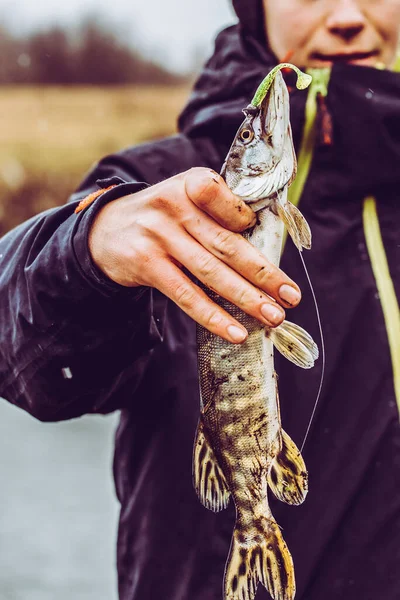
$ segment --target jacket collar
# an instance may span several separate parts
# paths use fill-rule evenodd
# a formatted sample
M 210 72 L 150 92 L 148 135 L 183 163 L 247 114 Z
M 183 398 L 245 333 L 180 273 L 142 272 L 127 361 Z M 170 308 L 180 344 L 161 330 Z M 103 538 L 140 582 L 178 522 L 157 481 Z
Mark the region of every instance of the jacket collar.
M 382 185 L 400 184 L 400 74 L 385 70 L 340 64 L 333 67 L 331 75 L 326 103 L 332 118 L 333 128 L 333 147 L 315 152 L 315 158 L 329 182 L 327 192 L 359 190 L 363 193 L 377 193 Z M 242 109 L 247 106 L 260 82 L 276 63 L 274 55 L 254 37 L 244 32 L 242 25 L 238 24 L 222 31 L 217 38 L 214 53 L 205 66 L 179 119 L 179 129 L 191 139 L 204 137 L 211 139 L 220 157 L 221 166 L 237 130 L 243 119 Z M 293 92 L 291 100 L 291 119 L 295 143 L 297 150 L 302 133 L 306 96 L 305 92 Z
M 366 67 L 346 65 L 336 65 L 332 70 L 328 91 L 327 105 L 332 117 L 334 146 L 333 159 L 330 168 L 334 170 L 343 185 L 350 181 L 364 193 L 379 193 L 381 186 L 400 184 L 400 75 L 394 72 Z

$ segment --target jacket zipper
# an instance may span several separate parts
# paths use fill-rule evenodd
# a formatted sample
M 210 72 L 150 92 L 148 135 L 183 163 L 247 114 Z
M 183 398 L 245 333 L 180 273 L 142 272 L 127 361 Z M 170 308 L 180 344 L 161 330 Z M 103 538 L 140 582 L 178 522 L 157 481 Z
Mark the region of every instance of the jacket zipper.
M 288 196 L 290 201 L 297 206 L 299 202 L 305 186 L 311 167 L 317 136 L 317 122 L 318 106 L 322 104 L 317 98 L 321 98 L 325 99 L 328 93 L 328 87 L 331 71 L 328 67 L 327 69 L 308 69 L 307 71 L 313 78 L 308 95 L 305 110 L 305 124 L 300 148 L 298 156 L 298 171 L 295 179 L 289 189 Z M 324 109 L 327 111 L 325 103 L 323 102 Z
M 331 71 L 328 67 L 324 69 L 308 69 L 307 72 L 313 77 L 312 82 L 309 88 L 305 109 L 305 123 L 300 147 L 297 159 L 297 174 L 295 179 L 289 188 L 288 193 L 288 199 L 296 206 L 298 205 L 311 169 L 312 161 L 318 133 L 317 121 L 318 109 L 323 105 L 324 112 L 330 116 L 325 103 L 325 99 L 328 93 L 328 88 Z M 287 232 L 285 228 L 282 241 L 282 254 L 284 249 L 287 237 Z M 323 116 L 320 123 L 323 125 Z

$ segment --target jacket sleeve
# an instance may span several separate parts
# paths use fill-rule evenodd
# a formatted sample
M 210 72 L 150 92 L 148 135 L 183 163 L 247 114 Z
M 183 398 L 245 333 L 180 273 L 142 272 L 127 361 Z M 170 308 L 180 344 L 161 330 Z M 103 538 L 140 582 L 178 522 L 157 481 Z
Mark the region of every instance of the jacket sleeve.
M 111 281 L 99 271 L 89 255 L 87 240 L 90 224 L 102 205 L 116 198 L 142 189 L 146 184 L 137 183 L 127 169 L 109 160 L 94 169 L 68 204 L 39 214 L 5 235 L 0 242 L 0 396 L 44 421 L 62 420 L 93 412 L 105 413 L 125 406 L 130 402 L 151 357 L 152 349 L 162 338 L 163 317 L 166 302 L 147 288 L 126 288 Z M 78 214 L 74 213 L 79 201 L 99 186 L 108 187 L 111 182 L 118 185 L 104 193 L 88 208 Z M 104 182 L 97 180 L 112 177 Z

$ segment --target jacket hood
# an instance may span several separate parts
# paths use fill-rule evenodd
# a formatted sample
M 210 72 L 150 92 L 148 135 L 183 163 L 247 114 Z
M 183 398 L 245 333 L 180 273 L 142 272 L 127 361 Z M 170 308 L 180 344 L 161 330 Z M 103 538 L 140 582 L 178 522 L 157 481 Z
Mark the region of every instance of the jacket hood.
M 266 42 L 265 35 L 262 0 L 232 0 L 232 4 L 242 26 L 244 31 L 253 36 L 260 41 L 264 43 Z
M 320 169 L 324 176 L 319 178 L 319 196 L 346 195 L 351 189 L 353 195 L 377 194 L 385 185 L 400 185 L 400 129 L 398 125 L 400 121 L 400 73 L 363 66 L 338 64 L 333 66 L 326 101 L 326 108 L 330 114 L 333 132 L 333 146 L 317 148 L 312 167 Z M 216 40 L 214 53 L 207 62 L 197 81 L 187 104 L 179 118 L 179 130 L 191 139 L 210 139 L 219 156 L 219 169 L 223 162 L 238 128 L 243 120 L 242 109 L 247 106 L 261 81 L 277 61 L 266 42 L 256 37 L 257 5 L 261 11 L 261 0 L 233 0 L 240 22 L 222 31 Z M 304 124 L 307 94 L 302 91 L 294 90 L 291 94 L 291 122 L 296 150 L 298 151 Z

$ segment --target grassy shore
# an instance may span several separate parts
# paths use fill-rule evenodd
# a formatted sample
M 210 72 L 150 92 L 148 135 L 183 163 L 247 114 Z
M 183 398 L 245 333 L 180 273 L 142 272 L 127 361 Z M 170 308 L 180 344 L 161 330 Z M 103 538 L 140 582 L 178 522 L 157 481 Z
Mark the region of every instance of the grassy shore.
M 188 97 L 188 87 L 128 87 L 96 88 L 68 87 L 62 88 L 2 87 L 0 98 L 0 235 L 24 220 L 45 209 L 64 203 L 91 166 L 104 155 L 141 142 L 166 136 L 176 132 L 176 118 Z

